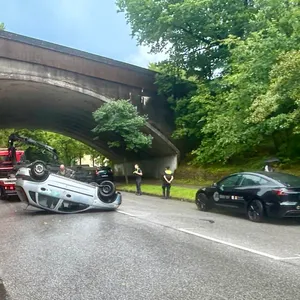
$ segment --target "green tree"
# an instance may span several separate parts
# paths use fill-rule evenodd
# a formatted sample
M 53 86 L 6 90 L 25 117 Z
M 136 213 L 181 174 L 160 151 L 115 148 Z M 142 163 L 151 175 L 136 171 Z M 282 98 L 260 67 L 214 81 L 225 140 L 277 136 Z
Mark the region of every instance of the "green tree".
M 91 156 L 92 161 L 93 165 L 94 167 L 96 163 L 98 165 L 103 165 L 104 162 L 106 158 L 98 151 L 89 147 L 88 146 L 85 153 Z
M 0 131 L 0 147 L 7 147 L 9 135 L 14 132 L 17 132 L 24 136 L 28 137 L 48 145 L 56 149 L 59 155 L 60 161 L 66 165 L 74 165 L 76 160 L 81 160 L 85 154 L 90 155 L 95 155 L 95 150 L 88 146 L 76 140 L 66 136 L 52 132 L 45 131 L 41 130 L 34 130 L 22 129 L 18 130 L 12 129 L 4 129 Z M 28 145 L 20 145 L 20 148 L 25 149 L 29 147 Z M 41 150 L 36 148 L 35 152 L 39 152 Z M 97 152 L 98 154 L 95 159 L 99 157 L 100 154 Z
M 291 1 L 267 0 L 260 1 L 261 9 L 256 16 L 257 21 L 263 29 L 253 32 L 244 40 L 232 36 L 225 41 L 230 50 L 230 72 L 222 80 L 223 90 L 212 101 L 207 107 L 204 119 L 205 125 L 202 130 L 204 138 L 199 147 L 194 152 L 200 162 L 228 161 L 229 159 L 245 153 L 253 153 L 272 137 L 275 145 L 272 151 L 279 152 L 281 145 L 291 139 L 292 129 L 296 124 L 295 110 L 296 100 L 291 98 L 289 93 L 278 92 L 278 85 L 281 91 L 288 91 L 292 86 L 295 93 L 295 86 L 293 79 L 296 74 L 290 65 L 288 70 L 293 71 L 293 75 L 284 77 L 277 73 L 287 62 L 284 57 L 294 56 L 293 62 L 295 63 L 296 56 L 294 50 L 299 51 L 299 3 Z M 284 155 L 288 155 L 285 148 Z M 276 85 L 277 91 L 273 90 Z
M 230 29 L 219 41 L 219 45 L 228 51 L 224 57 L 220 56 L 220 76 L 207 76 L 192 78 L 188 75 L 186 65 L 178 63 L 171 55 L 170 62 L 149 67 L 163 73 L 157 75 L 157 83 L 160 91 L 163 90 L 175 112 L 176 120 L 176 130 L 173 135 L 178 138 L 185 136 L 194 141 L 195 150 L 191 153 L 195 155 L 197 161 L 202 163 L 213 162 L 227 162 L 240 156 L 254 154 L 262 148 L 286 157 L 291 157 L 297 153 L 300 140 L 298 133 L 297 91 L 297 63 L 299 47 L 299 1 L 261 0 L 256 0 L 254 6 L 248 5 L 246 10 L 235 10 L 229 5 L 225 10 L 231 9 L 232 17 L 239 25 L 239 17 L 247 15 L 246 30 L 241 34 Z M 198 90 L 193 89 L 183 95 L 176 96 L 176 86 L 180 87 L 179 82 L 183 79 L 188 79 L 196 84 Z M 163 5 L 167 13 L 171 12 L 167 8 L 169 1 L 154 1 Z M 147 39 L 146 31 L 135 22 L 135 27 L 140 29 L 144 39 Z M 172 1 L 180 5 L 195 5 L 190 1 Z M 167 76 L 171 72 L 177 80 L 170 81 Z M 127 13 L 129 17 L 134 18 L 133 7 Z M 202 24 L 197 30 L 204 32 L 206 27 Z M 199 70 L 199 64 L 192 62 L 191 66 Z M 220 16 L 217 9 L 210 9 L 216 16 Z M 211 18 L 211 29 L 215 26 L 214 18 Z M 188 20 L 189 13 L 181 17 Z M 202 1 L 197 1 L 198 5 L 203 5 Z M 140 6 L 139 10 L 148 10 Z M 187 55 L 190 49 L 187 45 Z M 202 55 L 210 53 L 204 51 Z M 224 24 L 223 29 L 228 26 Z M 132 1 L 122 1 L 128 3 Z
M 128 23 L 130 23 L 132 31 L 132 35 L 137 38 L 139 44 L 144 44 L 150 46 L 153 53 L 158 53 L 169 47 L 170 60 L 176 65 L 182 69 L 187 71 L 189 75 L 196 75 L 200 78 L 212 78 L 216 69 L 223 68 L 228 56 L 228 50 L 222 42 L 230 34 L 241 37 L 247 36 L 250 29 L 250 21 L 255 10 L 252 1 L 232 0 L 227 1 L 219 0 L 135 0 L 117 0 L 116 2 L 120 12 L 124 12 Z
M 4 148 L 8 147 L 8 139 L 9 135 L 14 131 L 11 129 L 1 129 L 0 132 L 0 147 L 3 148 Z
M 4 23 L 0 23 L 0 30 L 5 30 L 5 28 Z
M 254 22 L 259 5 L 254 6 L 252 1 L 231 0 L 225 2 L 221 0 L 183 0 L 117 0 L 119 11 L 124 12 L 128 23 L 131 25 L 132 35 L 136 37 L 139 43 L 150 46 L 153 53 L 158 53 L 170 46 L 168 61 L 157 65 L 151 64 L 150 68 L 160 73 L 155 77 L 159 93 L 167 98 L 171 107 L 174 111 L 176 128 L 173 136 L 179 143 L 184 145 L 185 150 L 197 149 L 204 138 L 205 134 L 202 130 L 206 122 L 207 106 L 213 106 L 217 95 L 228 88 L 221 83 L 222 76 L 230 71 L 230 52 L 228 44 L 224 42 L 231 34 L 244 40 L 256 28 L 261 25 Z
M 198 80 L 194 77 L 187 77 L 186 72 L 175 67 L 170 63 L 160 63 L 158 64 L 151 64 L 149 68 L 157 72 L 155 82 L 158 88 L 158 94 L 164 97 L 169 103 L 171 108 L 174 112 L 176 129 L 173 133 L 172 137 L 178 140 L 178 143 L 183 144 L 182 150 L 186 151 L 190 151 L 199 145 L 199 134 L 202 135 L 200 130 L 202 123 L 198 122 L 202 115 L 200 110 L 191 100 L 194 95 L 198 92 Z
M 108 146 L 112 148 L 116 147 L 129 152 L 137 152 L 144 148 L 150 147 L 152 143 L 152 136 L 144 134 L 141 130 L 146 124 L 147 118 L 148 117 L 139 115 L 136 108 L 127 100 L 122 99 L 117 101 L 112 101 L 103 105 L 92 114 L 97 125 L 92 131 L 98 136 L 104 133 L 108 133 L 111 138 L 108 142 Z M 128 179 L 126 169 L 125 174 L 126 183 L 128 183 Z M 124 155 L 124 162 L 126 166 L 126 158 Z

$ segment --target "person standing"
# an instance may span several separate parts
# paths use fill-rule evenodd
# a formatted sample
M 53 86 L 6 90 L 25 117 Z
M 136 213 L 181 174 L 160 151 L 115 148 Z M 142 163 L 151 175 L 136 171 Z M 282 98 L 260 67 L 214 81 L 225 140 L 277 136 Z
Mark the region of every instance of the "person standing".
M 57 174 L 65 177 L 72 178 L 74 177 L 75 173 L 73 170 L 67 168 L 62 164 L 61 166 L 60 164 L 59 171 L 58 170 Z
M 267 163 L 264 168 L 264 171 L 267 172 L 274 172 L 274 169 L 270 163 Z
M 162 185 L 163 195 L 163 199 L 167 199 L 170 198 L 170 194 L 171 184 L 174 178 L 173 173 L 170 169 L 169 165 L 168 167 L 166 167 L 162 177 Z
M 134 174 L 135 174 L 136 182 L 136 186 L 137 192 L 136 190 L 136 195 L 142 195 L 141 188 L 142 177 L 143 175 L 142 171 L 137 163 L 136 165 L 135 163 L 135 169 L 133 173 Z

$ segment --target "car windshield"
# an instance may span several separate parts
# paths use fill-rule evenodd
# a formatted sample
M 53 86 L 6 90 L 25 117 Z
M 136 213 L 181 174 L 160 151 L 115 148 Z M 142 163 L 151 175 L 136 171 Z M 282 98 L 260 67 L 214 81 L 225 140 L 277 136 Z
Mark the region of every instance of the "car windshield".
M 270 172 L 267 176 L 275 180 L 276 180 L 285 185 L 291 187 L 300 187 L 300 177 L 294 175 L 281 173 L 275 173 Z

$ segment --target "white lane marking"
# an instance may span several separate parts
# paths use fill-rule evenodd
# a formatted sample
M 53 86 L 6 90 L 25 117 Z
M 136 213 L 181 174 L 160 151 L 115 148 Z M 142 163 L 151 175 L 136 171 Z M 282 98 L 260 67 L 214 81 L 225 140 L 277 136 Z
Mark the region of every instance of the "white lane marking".
M 297 256 L 291 257 L 281 257 L 273 255 L 260 251 L 228 242 L 222 240 L 207 236 L 188 230 L 186 229 L 193 229 L 191 228 L 177 228 L 159 223 L 154 222 L 150 222 L 151 223 L 162 226 L 166 227 L 185 233 L 199 237 L 208 240 L 221 244 L 244 251 L 262 256 L 270 258 L 274 260 L 287 260 L 300 259 L 300 255 L 296 254 L 295 255 Z M 122 214 L 137 218 L 141 217 L 140 216 L 131 214 L 123 211 L 118 210 L 116 211 Z M 149 222 L 149 220 L 144 219 L 142 220 L 147 221 Z
M 276 256 L 263 252 L 259 251 L 246 247 L 235 244 L 221 240 L 211 237 L 200 234 L 187 230 L 183 228 L 177 228 L 177 230 L 183 232 L 208 240 L 221 244 L 235 248 L 246 251 L 252 253 L 267 257 L 272 259 L 277 260 L 281 259 L 280 257 Z
M 225 245 L 238 249 L 246 251 L 251 253 L 270 258 L 274 260 L 289 260 L 300 259 L 300 255 L 296 254 L 296 256 L 288 257 L 281 257 L 273 255 L 260 251 L 256 250 L 246 247 L 235 244 L 221 240 L 211 237 L 196 233 L 183 228 L 177 228 L 177 230 L 183 232 L 202 238 L 208 240 Z
M 285 257 L 279 258 L 282 260 L 289 260 L 296 259 L 300 259 L 300 255 L 295 254 L 297 255 L 293 257 Z
M 119 213 L 133 217 L 137 217 L 137 216 L 123 211 L 117 210 L 118 214 Z
M 146 214 L 142 214 L 136 215 L 126 212 L 118 210 L 116 211 L 119 212 L 119 213 L 133 217 L 138 218 L 143 217 L 148 215 Z

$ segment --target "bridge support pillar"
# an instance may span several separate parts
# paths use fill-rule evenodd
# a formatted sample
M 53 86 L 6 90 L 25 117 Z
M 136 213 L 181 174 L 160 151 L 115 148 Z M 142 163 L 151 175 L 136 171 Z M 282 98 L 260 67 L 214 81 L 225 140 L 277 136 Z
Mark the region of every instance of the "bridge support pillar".
M 161 157 L 154 158 L 147 160 L 129 162 L 125 164 L 118 164 L 114 165 L 114 172 L 117 177 L 126 175 L 125 174 L 125 169 L 128 176 L 133 176 L 134 166 L 136 163 L 139 165 L 143 172 L 143 177 L 146 178 L 156 179 L 160 179 L 165 167 L 169 166 L 170 168 L 173 172 L 177 169 L 178 163 L 178 156 L 176 155 L 171 155 L 173 156 Z

